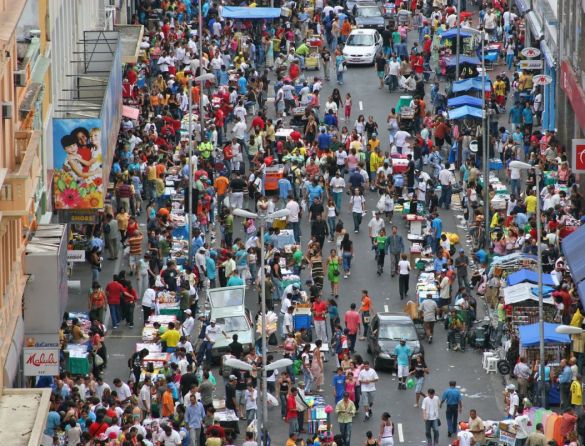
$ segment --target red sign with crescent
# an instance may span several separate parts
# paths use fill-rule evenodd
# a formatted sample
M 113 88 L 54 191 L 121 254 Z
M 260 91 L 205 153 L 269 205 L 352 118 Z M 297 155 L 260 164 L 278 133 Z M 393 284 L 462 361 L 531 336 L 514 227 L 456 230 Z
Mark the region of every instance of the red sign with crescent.
M 585 144 L 576 144 L 575 147 L 576 154 L 575 155 L 575 169 L 578 170 L 585 171 Z

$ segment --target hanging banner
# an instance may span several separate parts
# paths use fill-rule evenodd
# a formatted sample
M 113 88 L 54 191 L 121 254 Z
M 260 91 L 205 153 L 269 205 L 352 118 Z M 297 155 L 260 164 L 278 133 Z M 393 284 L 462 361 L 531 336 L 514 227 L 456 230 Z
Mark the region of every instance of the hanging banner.
M 538 48 L 531 47 L 527 47 L 521 50 L 521 54 L 525 57 L 530 58 L 532 58 L 540 56 L 541 52 Z
M 54 206 L 56 210 L 81 209 L 102 209 L 104 204 L 104 188 L 102 164 L 101 129 L 101 119 L 53 119 L 53 137 L 54 167 L 53 190 Z
M 521 60 L 519 63 L 520 69 L 525 70 L 532 70 L 543 69 L 543 61 L 541 60 Z

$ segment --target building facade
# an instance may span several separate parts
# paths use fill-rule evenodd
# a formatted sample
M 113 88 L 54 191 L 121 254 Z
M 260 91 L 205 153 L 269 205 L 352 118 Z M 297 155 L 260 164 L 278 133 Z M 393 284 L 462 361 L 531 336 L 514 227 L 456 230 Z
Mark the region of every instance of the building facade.
M 585 138 L 585 28 L 585 3 L 581 0 L 558 0 L 559 14 L 559 61 L 557 91 L 557 121 L 563 124 L 558 126 L 559 136 L 562 142 L 566 144 L 567 150 L 571 151 L 571 139 Z

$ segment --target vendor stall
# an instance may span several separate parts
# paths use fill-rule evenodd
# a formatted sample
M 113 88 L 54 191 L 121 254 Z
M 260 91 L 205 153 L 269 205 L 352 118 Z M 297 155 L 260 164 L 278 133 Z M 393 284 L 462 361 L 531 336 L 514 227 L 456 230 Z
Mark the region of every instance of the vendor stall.
M 560 325 L 544 322 L 544 329 L 545 355 L 544 360 L 546 364 L 551 366 L 558 365 L 561 359 L 565 358 L 566 354 L 566 348 L 570 345 L 571 341 L 569 335 L 557 333 L 556 328 Z M 539 324 L 535 323 L 518 327 L 520 344 L 520 355 L 526 358 L 527 363 L 533 363 L 537 360 L 540 360 L 539 347 L 540 343 Z
M 511 319 L 514 326 L 519 326 L 536 323 L 539 319 L 538 296 L 538 290 L 533 284 L 525 282 L 503 288 L 504 300 L 507 310 L 507 314 Z M 544 320 L 553 322 L 556 310 L 553 299 L 549 296 L 543 298 L 544 308 Z

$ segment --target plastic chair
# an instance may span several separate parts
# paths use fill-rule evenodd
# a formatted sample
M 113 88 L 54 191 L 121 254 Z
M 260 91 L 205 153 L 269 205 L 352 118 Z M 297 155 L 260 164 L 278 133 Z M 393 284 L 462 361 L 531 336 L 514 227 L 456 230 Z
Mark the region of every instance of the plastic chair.
M 489 358 L 494 356 L 494 354 L 495 353 L 487 351 L 489 352 L 483 352 L 483 357 L 482 364 L 483 368 L 487 370 L 487 366 L 488 360 Z
M 497 372 L 497 364 L 499 360 L 497 357 L 488 357 L 487 361 L 486 374 L 492 373 L 492 371 L 495 375 Z

